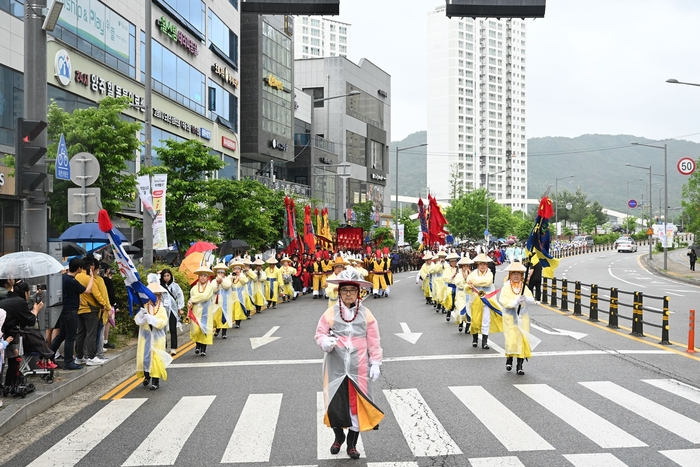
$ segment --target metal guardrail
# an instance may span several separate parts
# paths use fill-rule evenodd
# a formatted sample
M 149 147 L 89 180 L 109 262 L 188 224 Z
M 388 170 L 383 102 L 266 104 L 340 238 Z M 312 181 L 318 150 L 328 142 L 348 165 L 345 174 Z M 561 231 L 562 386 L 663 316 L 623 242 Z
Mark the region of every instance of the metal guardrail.
M 598 244 L 590 247 L 586 246 L 579 246 L 553 251 L 550 252 L 554 258 L 561 258 L 595 252 L 616 250 L 614 242 L 609 244 Z M 650 241 L 644 240 L 636 243 L 638 247 L 648 245 Z

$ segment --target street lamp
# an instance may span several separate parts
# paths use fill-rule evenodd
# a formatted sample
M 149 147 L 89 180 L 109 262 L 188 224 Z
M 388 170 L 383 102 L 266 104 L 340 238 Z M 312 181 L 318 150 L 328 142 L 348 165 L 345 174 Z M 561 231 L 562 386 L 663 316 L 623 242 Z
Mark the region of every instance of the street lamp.
M 678 84 L 694 86 L 700 86 L 700 84 L 684 82 L 681 82 L 676 79 L 667 79 L 666 82 L 669 83 L 674 84 Z
M 487 249 L 490 243 L 489 219 L 489 196 L 490 192 L 489 181 L 490 175 L 495 175 L 506 172 L 506 168 L 497 172 L 493 173 L 486 172 L 486 220 L 485 239 L 487 242 Z
M 667 230 L 668 208 L 668 175 L 667 152 L 667 143 L 662 146 L 658 146 L 641 143 L 632 143 L 633 145 L 642 146 L 658 149 L 663 149 L 664 153 L 664 222 L 663 226 L 664 232 L 664 270 L 667 270 L 667 248 L 668 244 L 667 239 Z M 651 197 L 651 181 L 650 183 L 650 199 Z M 650 181 L 651 179 L 651 167 L 650 169 Z M 651 218 L 651 210 L 650 212 L 650 220 Z
M 630 198 L 629 191 L 629 183 L 633 183 L 644 180 L 642 179 L 644 178 L 639 178 L 639 179 L 626 182 L 627 188 L 627 217 L 625 221 L 625 229 L 627 234 L 629 234 L 629 202 Z
M 576 175 L 574 175 L 573 174 L 565 177 L 556 178 L 555 183 L 555 226 L 557 237 L 557 239 L 559 235 L 558 218 L 558 181 L 570 178 L 572 178 Z
M 627 163 L 625 166 L 638 168 L 650 171 L 649 172 L 649 222 L 651 222 L 652 216 L 652 198 L 651 194 L 652 190 L 652 183 L 651 179 L 652 173 L 652 166 L 647 167 L 634 165 Z M 649 236 L 649 258 L 651 261 L 652 255 L 652 248 L 650 236 Z
M 423 143 L 418 145 L 402 148 L 396 147 L 396 157 L 395 172 L 396 170 L 395 179 L 395 236 L 396 246 L 398 247 L 399 234 L 398 229 L 398 210 L 398 182 L 399 152 L 410 149 L 414 149 L 419 147 L 423 147 L 428 145 L 428 143 Z

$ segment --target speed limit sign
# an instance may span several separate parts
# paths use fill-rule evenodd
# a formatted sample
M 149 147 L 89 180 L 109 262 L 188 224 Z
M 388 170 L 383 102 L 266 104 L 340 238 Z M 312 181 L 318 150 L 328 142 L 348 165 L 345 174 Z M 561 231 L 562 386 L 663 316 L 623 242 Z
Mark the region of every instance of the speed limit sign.
M 689 175 L 694 172 L 696 168 L 696 164 L 693 159 L 688 157 L 684 157 L 679 160 L 677 166 L 679 172 L 683 175 Z

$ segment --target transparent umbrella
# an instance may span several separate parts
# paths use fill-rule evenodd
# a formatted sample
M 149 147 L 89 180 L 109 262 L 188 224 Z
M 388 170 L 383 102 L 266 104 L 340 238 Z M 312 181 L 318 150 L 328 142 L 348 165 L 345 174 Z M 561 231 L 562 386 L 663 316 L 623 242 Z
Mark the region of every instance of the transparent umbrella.
M 8 254 L 0 257 L 0 278 L 24 279 L 54 274 L 61 272 L 64 268 L 62 264 L 50 255 L 40 252 L 25 251 Z

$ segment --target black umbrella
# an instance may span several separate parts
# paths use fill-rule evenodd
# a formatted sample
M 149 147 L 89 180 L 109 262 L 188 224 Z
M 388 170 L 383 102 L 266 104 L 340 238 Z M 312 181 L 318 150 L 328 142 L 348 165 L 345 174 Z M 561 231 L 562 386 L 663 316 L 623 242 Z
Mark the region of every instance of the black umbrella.
M 248 243 L 243 240 L 237 239 L 233 239 L 222 243 L 219 246 L 219 256 L 225 256 L 229 254 L 237 254 L 250 249 Z
M 128 254 L 138 253 L 142 251 L 141 248 L 139 248 L 133 245 L 123 244 L 122 243 L 122 248 L 123 246 L 125 252 Z
M 71 242 L 63 241 L 62 244 L 62 254 L 64 257 L 75 256 L 83 256 L 87 254 L 86 250 L 75 242 Z

